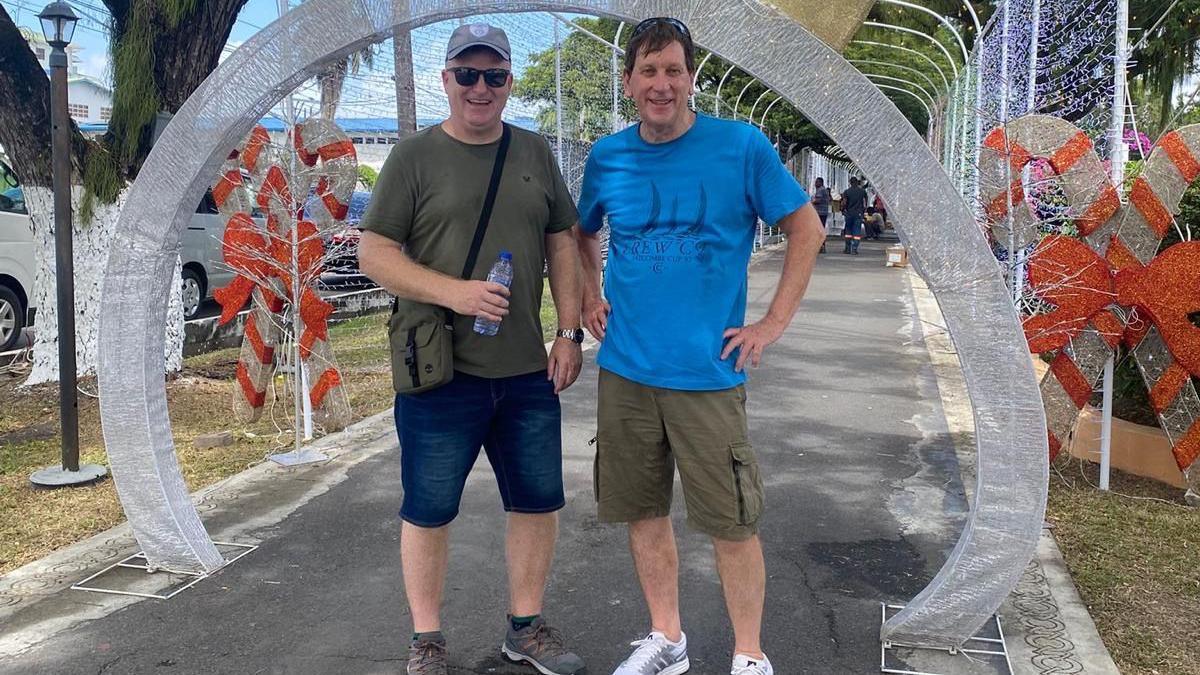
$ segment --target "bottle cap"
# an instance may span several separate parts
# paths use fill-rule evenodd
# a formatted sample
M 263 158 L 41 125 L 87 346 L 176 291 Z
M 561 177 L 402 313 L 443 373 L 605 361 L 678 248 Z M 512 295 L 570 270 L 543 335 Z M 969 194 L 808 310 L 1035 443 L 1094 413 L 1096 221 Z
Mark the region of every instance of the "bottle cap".
M 507 261 L 512 261 L 512 254 L 506 250 L 502 250 L 499 257 Z

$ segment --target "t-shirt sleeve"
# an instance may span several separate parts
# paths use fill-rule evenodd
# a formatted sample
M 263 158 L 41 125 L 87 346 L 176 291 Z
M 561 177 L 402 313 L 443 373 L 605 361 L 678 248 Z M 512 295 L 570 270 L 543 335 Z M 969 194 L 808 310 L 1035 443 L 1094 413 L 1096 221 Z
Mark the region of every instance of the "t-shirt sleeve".
M 416 194 L 416 178 L 413 174 L 413 164 L 404 157 L 404 145 L 395 145 L 389 155 L 379 175 L 369 205 L 360 222 L 361 228 L 387 237 L 404 245 L 410 235 L 415 214 Z
M 596 153 L 596 148 L 594 147 L 586 162 L 579 204 L 579 220 L 582 230 L 591 233 L 597 232 L 602 228 L 604 215 L 602 206 L 599 199 L 599 189 L 600 173 Z
M 560 232 L 570 229 L 578 220 L 578 214 L 575 204 L 548 143 L 544 142 L 548 173 L 553 184 L 550 208 L 550 220 L 545 230 L 547 234 Z
M 751 203 L 760 219 L 769 224 L 773 225 L 809 202 L 810 198 L 808 194 L 790 174 L 780 160 L 773 146 L 761 131 L 753 129 L 750 133 L 748 152 L 748 160 L 750 172 L 748 188 Z

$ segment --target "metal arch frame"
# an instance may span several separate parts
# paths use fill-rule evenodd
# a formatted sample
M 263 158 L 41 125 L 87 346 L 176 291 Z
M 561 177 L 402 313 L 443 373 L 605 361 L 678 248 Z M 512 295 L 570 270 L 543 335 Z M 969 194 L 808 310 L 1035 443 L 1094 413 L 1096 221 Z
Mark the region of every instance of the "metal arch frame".
M 970 58 L 968 49 L 967 49 L 960 33 L 950 21 L 943 15 L 925 7 L 908 2 L 905 0 L 879 0 L 886 3 L 913 9 L 923 12 L 936 18 L 940 23 L 951 31 L 959 44 L 963 59 L 964 66 L 969 62 Z
M 764 128 L 766 119 L 770 112 L 774 107 L 778 103 L 785 98 L 780 94 L 771 104 L 769 104 L 764 112 L 759 124 L 760 130 Z
M 917 69 L 907 66 L 881 61 L 858 59 L 848 59 L 850 63 L 855 64 L 878 65 L 896 68 L 917 74 L 927 81 L 934 91 L 938 90 L 937 85 L 924 73 Z
M 938 40 L 933 36 L 918 30 L 902 26 L 871 21 L 864 21 L 863 25 L 880 28 L 896 30 L 919 36 L 928 40 L 937 46 L 945 56 L 952 70 L 955 80 L 959 75 L 959 69 L 948 49 Z
M 925 109 L 928 116 L 928 120 L 933 121 L 932 112 L 926 101 L 914 92 L 904 88 L 883 83 L 876 83 L 875 86 L 881 89 L 886 89 L 905 93 L 917 100 Z
M 914 49 L 905 46 L 865 40 L 854 40 L 853 43 L 858 44 L 863 44 L 886 47 L 901 50 L 918 56 L 922 58 L 935 68 L 943 82 L 946 93 L 951 90 L 950 80 L 946 77 L 944 72 L 938 64 L 925 54 Z
M 698 83 L 698 79 L 704 66 L 714 54 L 710 50 L 699 64 L 693 77 L 692 90 L 689 99 L 690 107 L 694 110 L 697 108 L 696 97 Z
M 755 101 L 749 114 L 748 119 L 751 125 L 754 125 L 755 112 L 759 104 L 768 94 L 775 93 L 768 87 Z
M 867 78 L 872 80 L 879 79 L 910 85 L 917 88 L 926 97 L 925 100 L 929 108 L 936 107 L 936 97 L 932 96 L 928 91 L 916 83 L 905 79 L 887 75 L 874 73 L 863 73 Z
M 116 227 L 102 293 L 99 384 L 104 435 L 116 486 L 129 521 L 152 566 L 207 570 L 222 563 L 189 497 L 175 457 L 162 370 L 168 297 L 173 287 L 180 239 L 191 211 L 229 153 L 271 106 L 326 65 L 397 32 L 448 18 L 478 14 L 562 10 L 629 20 L 647 16 L 678 15 L 714 50 L 784 96 L 829 135 L 871 179 L 896 215 L 913 260 L 937 298 L 957 346 L 975 416 L 979 468 L 973 506 L 957 544 L 934 580 L 881 629 L 881 638 L 895 645 L 957 648 L 989 618 L 1015 585 L 1035 551 L 1044 515 L 1049 468 L 1044 413 L 1021 326 L 983 234 L 974 225 L 974 216 L 919 135 L 879 89 L 830 48 L 788 16 L 760 4 L 710 0 L 308 0 L 262 30 L 224 60 L 183 105 L 161 135 L 129 192 Z M 804 74 L 814 67 L 838 79 L 838 88 L 812 87 Z M 294 40 L 295 35 L 320 35 L 320 39 Z
M 719 82 L 716 92 L 716 100 L 714 110 L 714 116 L 720 117 L 721 100 L 720 95 L 721 90 L 725 82 L 731 73 L 737 68 L 736 64 L 731 64 L 729 68 Z
M 749 88 L 759 80 L 751 75 L 751 78 L 743 88 L 735 101 L 733 108 L 733 118 L 735 121 L 738 117 L 738 109 L 741 101 L 744 95 Z

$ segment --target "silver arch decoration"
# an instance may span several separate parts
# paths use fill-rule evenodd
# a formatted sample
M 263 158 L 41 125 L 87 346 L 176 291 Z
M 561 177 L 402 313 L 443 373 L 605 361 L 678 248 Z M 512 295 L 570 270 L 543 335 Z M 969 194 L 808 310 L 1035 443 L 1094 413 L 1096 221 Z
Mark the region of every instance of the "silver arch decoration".
M 263 30 L 226 59 L 193 94 L 165 130 L 132 187 L 120 219 L 104 285 L 99 376 L 105 441 L 120 497 L 140 544 L 154 565 L 181 570 L 208 570 L 221 561 L 188 497 L 174 453 L 161 366 L 166 306 L 181 234 L 190 213 L 227 154 L 273 104 L 328 63 L 402 30 L 453 17 L 496 12 L 569 11 L 630 20 L 672 14 L 688 22 L 701 42 L 787 98 L 841 145 L 889 202 L 914 261 L 936 295 L 956 343 L 974 408 L 978 454 L 978 484 L 971 516 L 950 557 L 930 585 L 884 626 L 881 637 L 894 643 L 938 647 L 961 645 L 1000 606 L 1034 552 L 1044 513 L 1048 467 L 1044 415 L 1023 334 L 992 255 L 969 210 L 922 139 L 880 91 L 836 53 L 788 17 L 749 0 L 309 0 Z

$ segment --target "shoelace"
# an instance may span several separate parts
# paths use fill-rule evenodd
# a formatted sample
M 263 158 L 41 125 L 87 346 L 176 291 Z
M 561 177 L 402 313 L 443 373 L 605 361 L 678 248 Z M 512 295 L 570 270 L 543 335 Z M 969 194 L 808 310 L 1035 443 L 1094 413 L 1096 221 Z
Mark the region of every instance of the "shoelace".
M 540 647 L 546 647 L 557 650 L 559 652 L 565 650 L 565 641 L 560 631 L 542 622 L 536 629 L 532 637 L 533 642 Z
M 425 667 L 431 665 L 435 665 L 444 659 L 447 650 L 445 645 L 437 642 L 422 642 L 415 646 L 419 656 L 418 666 L 419 672 L 423 672 Z
M 632 646 L 637 648 L 625 662 L 630 666 L 637 667 L 648 665 L 661 649 L 667 646 L 660 640 L 650 636 L 630 643 Z

